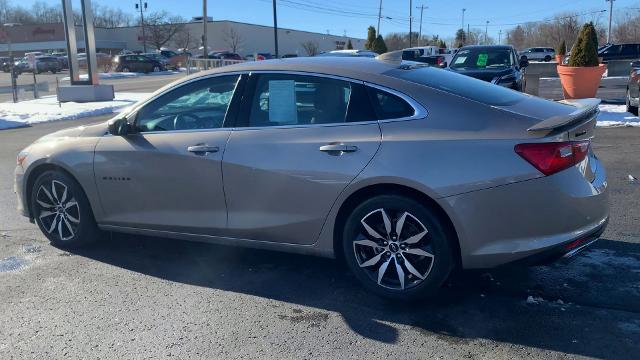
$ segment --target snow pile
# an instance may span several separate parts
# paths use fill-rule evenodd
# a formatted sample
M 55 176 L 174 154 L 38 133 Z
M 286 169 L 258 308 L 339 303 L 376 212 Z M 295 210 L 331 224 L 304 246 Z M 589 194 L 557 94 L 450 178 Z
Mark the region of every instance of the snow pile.
M 114 101 L 79 103 L 70 102 L 59 105 L 55 96 L 47 96 L 39 99 L 15 103 L 0 103 L 0 129 L 14 128 L 36 123 L 63 120 L 69 120 L 118 112 L 129 106 L 148 97 L 149 93 L 116 93 Z
M 102 72 L 98 74 L 98 78 L 103 80 L 129 78 L 134 78 L 142 76 L 172 75 L 181 73 L 187 70 L 182 68 L 179 70 L 167 70 L 163 71 L 146 73 L 124 72 L 112 72 L 106 73 Z M 80 80 L 88 80 L 88 74 L 80 74 Z M 70 77 L 61 78 L 61 81 L 66 82 L 70 81 Z
M 640 118 L 626 111 L 626 105 L 620 105 L 600 104 L 600 113 L 598 117 L 597 124 L 598 127 L 614 127 L 627 126 L 640 127 Z

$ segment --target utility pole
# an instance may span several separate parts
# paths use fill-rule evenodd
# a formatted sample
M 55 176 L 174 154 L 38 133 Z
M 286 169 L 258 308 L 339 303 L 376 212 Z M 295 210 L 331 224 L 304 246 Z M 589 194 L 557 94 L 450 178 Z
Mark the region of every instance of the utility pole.
M 422 30 L 423 16 L 423 12 L 426 7 L 428 10 L 428 7 L 427 7 L 423 5 L 415 8 L 420 9 L 420 21 L 419 30 L 418 47 L 420 44 L 421 39 L 422 41 Z
M 498 45 L 501 45 L 501 37 L 502 31 L 500 28 L 499 33 L 499 38 Z
M 488 26 L 489 22 L 487 19 L 486 23 L 485 32 L 485 40 L 484 42 L 486 46 L 488 43 Z
M 382 7 L 382 0 L 380 0 L 379 5 L 378 23 L 377 24 L 376 34 L 379 34 L 380 25 L 381 17 L 382 17 L 381 13 Z
M 611 42 L 611 37 L 612 23 L 613 3 L 616 0 L 605 0 L 605 1 L 610 3 L 609 16 L 608 32 L 607 37 L 607 43 L 610 44 Z
M 275 59 L 279 58 L 278 41 L 278 35 L 277 14 L 277 9 L 276 0 L 273 0 L 273 8 L 274 28 L 274 35 L 275 55 Z
M 466 46 L 466 36 L 467 36 L 470 34 L 470 24 L 467 24 L 467 35 L 466 34 L 465 37 L 465 43 L 464 43 Z
M 144 18 L 143 11 L 147 9 L 147 2 L 144 2 L 144 9 L 143 6 L 142 0 L 139 0 L 139 4 L 135 4 L 135 8 L 139 8 L 140 12 L 141 22 L 143 46 L 143 52 L 146 53 L 146 42 L 145 31 Z
M 202 37 L 203 53 L 203 59 L 205 59 L 204 64 L 204 70 L 208 70 L 208 61 L 207 63 L 208 55 L 207 33 L 207 24 L 208 20 L 207 15 L 207 0 L 203 0 L 203 33 Z
M 463 8 L 462 11 L 462 24 L 461 28 L 463 32 L 463 35 L 462 42 L 464 46 L 466 43 L 466 34 L 464 32 L 464 18 L 466 10 L 466 8 Z
M 410 0 L 409 3 L 409 46 L 411 49 L 412 45 L 412 24 L 413 20 L 412 13 L 412 0 Z

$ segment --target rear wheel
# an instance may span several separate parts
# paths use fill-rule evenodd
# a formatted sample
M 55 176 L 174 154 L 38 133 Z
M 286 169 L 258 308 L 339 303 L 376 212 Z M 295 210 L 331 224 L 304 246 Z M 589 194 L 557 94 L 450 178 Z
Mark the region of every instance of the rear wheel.
M 44 172 L 35 180 L 31 194 L 31 209 L 35 220 L 40 229 L 53 245 L 68 248 L 78 247 L 92 242 L 102 235 L 96 224 L 87 198 L 79 184 L 67 174 L 58 170 Z
M 412 199 L 397 195 L 382 195 L 367 200 L 354 209 L 346 222 L 342 239 L 345 260 L 350 268 L 365 287 L 382 296 L 395 299 L 408 300 L 427 297 L 435 294 L 447 278 L 454 266 L 454 258 L 450 239 L 445 226 L 435 212 Z
M 550 62 L 552 59 L 552 57 L 548 55 L 546 55 L 544 59 L 545 62 Z
M 626 111 L 634 115 L 638 116 L 638 106 L 633 106 L 629 88 L 627 88 L 626 95 Z

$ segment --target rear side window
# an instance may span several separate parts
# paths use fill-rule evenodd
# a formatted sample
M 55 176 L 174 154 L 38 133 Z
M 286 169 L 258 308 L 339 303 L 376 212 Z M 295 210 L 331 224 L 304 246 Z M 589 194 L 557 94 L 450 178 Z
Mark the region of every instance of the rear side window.
M 403 99 L 393 94 L 371 87 L 367 87 L 367 90 L 377 116 L 379 120 L 396 119 L 404 118 L 413 116 L 415 113 L 415 109 Z
M 255 86 L 248 114 L 241 114 L 241 120 L 246 126 L 255 127 L 264 127 L 284 125 L 303 125 L 326 124 L 365 121 L 375 121 L 376 117 L 367 97 L 367 93 L 363 85 L 346 81 L 324 77 L 275 73 L 259 75 L 255 82 Z
M 493 84 L 456 73 L 452 71 L 417 65 L 418 66 L 403 66 L 389 71 L 384 74 L 439 90 L 493 106 L 504 106 L 514 104 L 526 99 L 527 95 Z

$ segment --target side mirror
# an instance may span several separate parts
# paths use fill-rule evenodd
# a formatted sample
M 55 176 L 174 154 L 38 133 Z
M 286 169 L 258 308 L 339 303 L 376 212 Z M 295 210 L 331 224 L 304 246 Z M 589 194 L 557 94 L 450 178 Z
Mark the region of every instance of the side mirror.
M 122 119 L 117 119 L 109 121 L 108 125 L 108 129 L 109 133 L 115 136 L 125 136 L 129 134 L 131 132 L 130 125 L 126 119 L 120 118 Z

